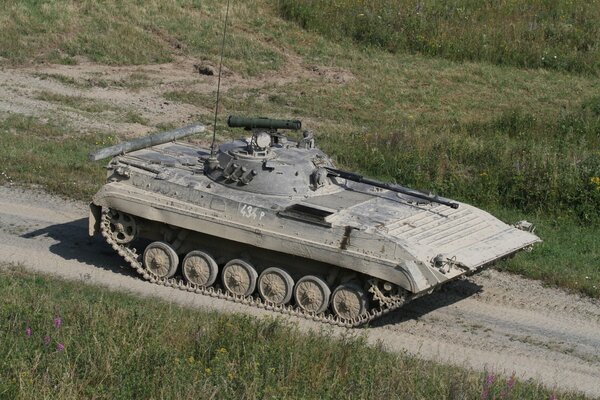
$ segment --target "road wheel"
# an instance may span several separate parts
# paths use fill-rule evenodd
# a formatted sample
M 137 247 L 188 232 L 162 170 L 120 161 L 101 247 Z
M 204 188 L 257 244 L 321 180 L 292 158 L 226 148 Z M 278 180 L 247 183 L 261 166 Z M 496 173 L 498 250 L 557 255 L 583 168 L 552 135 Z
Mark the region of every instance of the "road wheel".
M 169 278 L 173 276 L 177 270 L 179 259 L 175 251 L 167 244 L 163 242 L 157 241 L 148 245 L 145 250 L 143 256 L 143 262 L 145 266 L 151 273 L 160 278 Z
M 297 282 L 294 291 L 294 298 L 298 306 L 305 311 L 318 314 L 324 312 L 328 306 L 331 292 L 326 283 L 320 278 L 316 276 L 310 275 L 302 278 Z
M 182 272 L 186 280 L 190 283 L 205 287 L 211 286 L 216 281 L 218 270 L 218 266 L 215 260 L 209 255 L 201 251 L 195 250 L 187 254 L 182 263 Z
M 353 319 L 367 312 L 368 308 L 368 298 L 367 294 L 360 286 L 355 283 L 349 282 L 338 286 L 333 293 L 332 298 L 332 309 L 335 314 L 340 317 L 348 320 Z
M 253 293 L 255 289 L 258 275 L 256 271 L 252 265 L 244 260 L 236 259 L 230 261 L 223 267 L 222 276 L 222 281 L 226 290 L 231 293 L 237 295 L 247 296 Z
M 275 267 L 271 267 L 263 271 L 258 279 L 258 290 L 262 298 L 266 301 L 273 304 L 279 305 L 288 303 L 291 299 L 293 292 L 294 282 L 290 275 L 284 270 Z

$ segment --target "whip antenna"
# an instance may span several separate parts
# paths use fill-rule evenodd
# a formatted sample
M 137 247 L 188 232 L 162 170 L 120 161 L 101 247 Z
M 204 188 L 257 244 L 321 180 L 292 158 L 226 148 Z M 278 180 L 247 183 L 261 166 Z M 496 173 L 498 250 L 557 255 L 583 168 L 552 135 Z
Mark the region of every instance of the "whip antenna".
M 211 146 L 211 151 L 210 158 L 214 159 L 215 155 L 214 153 L 214 149 L 216 137 L 216 130 L 218 110 L 219 106 L 221 77 L 223 58 L 227 25 L 230 0 L 228 0 L 227 3 L 223 33 L 221 49 L 219 69 L 218 76 L 218 81 L 215 111 L 213 129 L 213 136 Z

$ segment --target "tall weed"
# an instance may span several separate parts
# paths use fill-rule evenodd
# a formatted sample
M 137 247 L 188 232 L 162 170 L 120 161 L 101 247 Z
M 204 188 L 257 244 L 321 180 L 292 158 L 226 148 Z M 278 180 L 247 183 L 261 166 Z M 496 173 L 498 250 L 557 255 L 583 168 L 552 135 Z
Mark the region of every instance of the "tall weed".
M 551 215 L 570 215 L 585 223 L 600 223 L 600 97 L 594 97 L 582 103 L 578 109 L 560 116 L 555 120 L 545 120 L 522 109 L 509 110 L 487 122 L 455 124 L 424 136 L 413 130 L 411 126 L 399 127 L 392 131 L 376 130 L 365 134 L 324 136 L 325 146 L 338 155 L 338 161 L 350 168 L 359 168 L 371 175 L 388 178 L 409 186 L 432 189 L 446 196 L 451 196 L 488 207 L 502 205 L 517 208 L 526 212 L 540 212 Z

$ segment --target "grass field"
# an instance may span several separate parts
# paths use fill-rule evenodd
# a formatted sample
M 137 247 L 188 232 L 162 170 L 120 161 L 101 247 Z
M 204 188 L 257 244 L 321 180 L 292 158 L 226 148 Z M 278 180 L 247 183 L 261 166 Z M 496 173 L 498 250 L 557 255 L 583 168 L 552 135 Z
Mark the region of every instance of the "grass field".
M 281 18 L 281 14 L 298 21 L 300 11 L 311 24 L 319 21 L 299 3 L 252 0 L 233 4 L 224 65 L 239 76 L 264 78 L 264 83 L 233 85 L 223 97 L 222 116 L 232 113 L 303 119 L 305 126 L 317 132 L 317 143 L 335 157 L 340 167 L 417 188 L 427 189 L 497 212 L 508 222 L 526 218 L 535 222 L 545 242 L 529 254 L 522 255 L 501 267 L 600 298 L 600 250 L 597 239 L 600 225 L 600 79 L 586 69 L 525 69 L 486 62 L 455 62 L 445 58 L 406 54 L 400 47 L 393 51 L 355 43 L 356 38 L 341 38 L 342 31 L 317 35 Z M 183 56 L 217 60 L 224 7 L 215 1 L 150 1 L 143 6 L 134 2 L 75 2 L 62 0 L 40 6 L 35 0 L 0 5 L 0 19 L 6 24 L 1 62 L 8 67 L 57 60 L 53 55 L 60 54 L 64 62 L 77 62 L 77 57 L 86 57 L 99 63 L 126 64 L 161 62 Z M 101 165 L 88 163 L 84 156 L 90 149 L 113 143 L 119 139 L 109 132 L 85 131 L 69 136 L 71 121 L 3 114 L 0 131 L 3 141 L 12 145 L 0 148 L 4 162 L 0 182 L 38 183 L 53 191 L 86 201 L 104 180 Z M 586 41 L 597 33 L 586 21 L 598 13 L 599 3 L 557 2 Z M 37 97 L 77 112 L 101 115 L 112 105 L 90 102 L 86 97 L 39 93 Z M 483 22 L 492 15 L 498 16 L 497 24 L 514 21 L 517 31 L 527 18 L 501 8 L 523 3 L 508 1 L 480 10 L 467 1 L 463 8 Z M 282 86 L 267 77 L 286 75 L 292 61 L 299 72 L 319 65 L 340 72 L 342 80 L 302 75 Z M 168 89 L 163 93 L 165 100 L 202 106 L 214 102 L 214 93 Z M 63 83 L 84 91 L 107 85 L 103 80 L 82 83 L 59 76 Z M 552 40 L 536 37 L 531 39 L 540 46 L 568 45 L 568 38 Z M 339 28 L 348 24 L 340 7 L 323 6 L 324 14 L 339 12 Z M 124 112 L 120 119 L 137 123 L 148 123 L 138 113 Z M 131 82 L 118 81 L 120 87 L 140 88 L 141 80 L 131 75 Z M 447 28 L 462 22 L 444 13 Z M 544 13 L 543 26 L 560 23 Z M 423 13 L 436 9 L 433 2 L 423 2 Z M 547 6 L 532 1 L 532 12 Z M 598 54 L 594 48 L 576 54 Z M 237 135 L 220 127 L 223 136 Z M 127 33 L 131 40 L 117 40 Z M 301 59 L 293 62 L 286 53 Z M 381 0 L 372 6 L 388 4 Z
M 90 148 L 100 145 L 110 145 L 114 139 L 108 135 L 104 135 L 96 133 L 85 133 L 76 138 L 69 136 L 69 125 L 58 121 L 40 121 L 36 118 L 14 114 L 10 114 L 0 121 L 0 140 L 9 145 L 0 147 L 0 159 L 2 159 L 2 172 L 0 179 L 1 183 L 19 183 L 39 185 L 55 193 L 82 200 L 87 199 L 99 188 L 99 183 L 105 178 L 105 172 L 100 165 L 90 163 L 87 159 L 87 154 Z
M 479 61 L 530 68 L 543 68 L 598 75 L 600 71 L 600 8 L 597 1 L 573 1 L 566 0 L 544 1 L 509 0 L 487 2 L 458 0 L 459 1 L 419 0 L 402 1 L 392 0 L 346 0 L 326 1 L 322 0 L 296 1 L 278 1 L 279 8 L 283 16 L 297 22 L 304 28 L 322 33 L 336 39 L 351 39 L 359 44 L 375 46 L 394 53 L 407 52 L 442 57 L 458 61 Z
M 83 56 L 100 63 L 115 65 L 124 65 L 168 62 L 181 55 L 201 55 L 206 58 L 216 58 L 221 38 L 219 34 L 222 30 L 220 2 L 213 1 L 177 0 L 162 1 L 154 0 L 141 2 L 112 0 L 100 2 L 88 0 L 81 1 L 63 0 L 42 3 L 38 0 L 22 0 L 15 2 L 3 2 L 0 6 L 0 24 L 3 28 L 3 34 L 0 38 L 0 65 L 20 65 L 35 62 L 51 62 L 67 64 L 77 64 L 77 57 Z M 252 75 L 278 68 L 283 61 L 282 56 L 267 44 L 237 32 L 236 40 L 229 43 L 226 54 L 230 66 L 245 74 Z M 241 13 L 251 12 L 253 6 L 251 2 L 237 5 L 236 10 Z
M 43 398 L 77 399 L 84 398 L 126 399 L 137 398 L 303 399 L 384 398 L 441 399 L 476 399 L 508 398 L 548 399 L 555 394 L 533 383 L 493 376 L 492 372 L 479 374 L 402 355 L 394 355 L 366 345 L 364 338 L 355 335 L 332 340 L 327 330 L 302 334 L 294 327 L 278 320 L 193 311 L 152 299 L 142 299 L 93 287 L 24 272 L 18 268 L 0 265 L 0 398 L 38 399 Z M 584 398 L 566 393 L 557 393 L 560 399 Z

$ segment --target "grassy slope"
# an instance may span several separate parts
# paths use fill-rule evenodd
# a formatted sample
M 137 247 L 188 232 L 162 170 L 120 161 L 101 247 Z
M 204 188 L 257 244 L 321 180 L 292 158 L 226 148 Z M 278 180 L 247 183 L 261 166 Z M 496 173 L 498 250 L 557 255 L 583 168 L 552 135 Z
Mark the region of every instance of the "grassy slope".
M 349 40 L 331 40 L 299 29 L 295 24 L 281 19 L 275 2 L 250 0 L 232 6 L 225 66 L 245 76 L 286 69 L 286 51 L 300 56 L 304 66 L 327 66 L 351 77 L 345 84 L 326 77 L 305 79 L 282 86 L 267 82 L 252 89 L 234 87 L 223 98 L 223 112 L 302 118 L 308 127 L 317 131 L 319 145 L 334 156 L 342 167 L 419 188 L 426 188 L 503 213 L 508 221 L 526 218 L 535 221 L 545 242 L 532 253 L 519 256 L 503 268 L 600 297 L 599 244 L 600 212 L 600 79 L 589 75 L 575 75 L 547 70 L 528 70 L 482 63 L 457 63 L 447 60 L 388 52 L 372 47 L 359 47 Z M 104 63 L 123 64 L 165 61 L 180 55 L 217 60 L 223 8 L 215 2 L 175 1 L 146 3 L 143 9 L 135 2 L 107 2 L 101 7 L 92 2 L 75 2 L 64 0 L 40 6 L 34 0 L 0 6 L 0 17 L 6 24 L 3 61 L 6 65 L 48 60 L 56 53 L 74 62 L 79 54 Z M 86 200 L 102 181 L 101 166 L 85 163 L 86 149 L 116 140 L 93 132 L 84 133 L 83 140 L 64 138 L 63 121 L 44 122 L 11 115 L 0 124 L 1 139 L 15 145 L 0 149 L 4 164 L 0 182 L 9 180 L 41 184 L 58 192 Z M 172 101 L 211 104 L 215 96 L 185 91 L 170 91 L 164 97 Z M 42 93 L 50 102 L 77 103 L 82 112 L 94 112 L 95 105 Z M 132 40 L 119 40 L 126 32 L 119 29 L 132 30 Z M 59 138 L 70 157 L 60 157 Z
M 15 114 L 11 114 L 0 120 L 0 141 L 8 145 L 0 146 L 0 158 L 2 162 L 0 178 L 0 183 L 21 183 L 37 185 L 41 185 L 49 191 L 81 200 L 88 200 L 93 193 L 98 190 L 100 184 L 105 177 L 105 172 L 100 165 L 90 163 L 86 157 L 91 148 L 101 145 L 107 146 L 113 143 L 114 137 L 91 132 L 81 133 L 76 139 L 69 135 L 69 125 L 55 120 L 40 121 L 36 118 Z
M 172 61 L 176 56 L 187 55 L 201 56 L 205 58 L 216 58 L 219 51 L 220 34 L 222 30 L 220 2 L 214 1 L 180 0 L 152 0 L 141 2 L 111 0 L 100 2 L 89 0 L 80 1 L 66 0 L 47 2 L 36 0 L 22 0 L 15 2 L 1 2 L 0 7 L 0 24 L 3 28 L 3 33 L 0 37 L 0 64 L 11 65 L 45 61 L 72 64 L 77 62 L 76 56 L 83 56 L 100 63 L 115 65 L 159 63 Z M 228 65 L 245 74 L 254 75 L 266 69 L 270 70 L 278 68 L 283 60 L 280 54 L 269 45 L 260 41 L 253 40 L 253 35 L 238 35 L 235 42 L 231 41 L 226 50 Z M 252 1 L 236 6 L 237 10 L 250 13 L 253 7 Z
M 380 349 L 366 346 L 363 337 L 353 337 L 331 340 L 326 332 L 300 334 L 294 327 L 276 320 L 203 312 L 180 308 L 161 301 L 142 299 L 76 283 L 70 283 L 0 265 L 0 397 L 29 399 L 50 398 L 72 399 L 85 398 L 127 399 L 134 398 L 208 398 L 214 396 L 225 399 L 292 398 L 411 398 L 415 399 L 468 398 L 490 398 L 497 397 L 538 399 L 550 397 L 550 392 L 531 382 L 516 381 L 512 389 L 507 389 L 507 379 L 497 379 L 484 397 L 486 376 L 419 360 L 411 357 L 386 353 Z M 583 398 L 570 394 L 560 394 L 561 399 Z M 61 327 L 54 325 L 57 317 L 61 319 Z
M 597 22 L 600 18 L 600 8 L 597 1 L 563 0 L 546 1 L 512 0 L 486 2 L 462 0 L 453 1 L 423 0 L 400 1 L 396 0 L 338 0 L 334 1 L 314 0 L 278 1 L 282 14 L 310 30 L 314 30 L 336 38 L 351 38 L 358 43 L 374 45 L 395 53 L 409 52 L 442 57 L 460 61 L 473 60 L 490 62 L 496 64 L 535 68 L 544 68 L 599 75 L 600 70 L 600 27 Z

